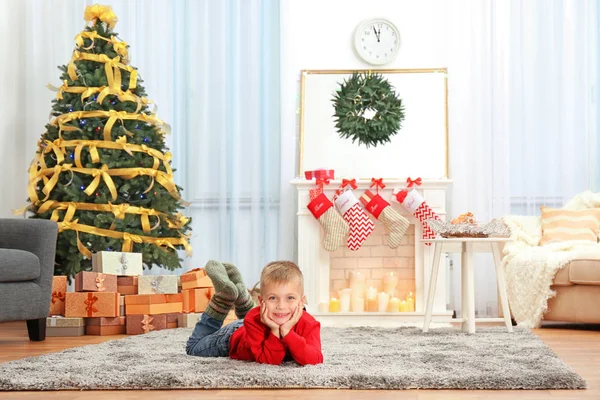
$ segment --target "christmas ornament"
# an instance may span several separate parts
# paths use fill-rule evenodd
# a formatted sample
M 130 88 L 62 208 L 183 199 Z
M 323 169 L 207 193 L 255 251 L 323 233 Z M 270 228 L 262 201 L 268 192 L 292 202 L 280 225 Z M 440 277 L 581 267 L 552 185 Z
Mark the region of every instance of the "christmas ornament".
M 389 232 L 389 237 L 388 244 L 390 248 L 395 248 L 399 246 L 409 226 L 409 221 L 392 208 L 390 204 L 377 193 L 375 194 L 368 190 L 363 193 L 360 200 L 364 204 L 366 209 L 376 218 L 380 220 L 385 225 Z M 382 178 L 378 179 L 372 178 L 371 188 L 375 187 L 377 191 L 385 186 L 382 181 Z
M 407 180 L 407 188 L 404 189 L 394 194 L 397 200 L 406 210 L 410 212 L 421 222 L 423 230 L 422 239 L 432 239 L 436 237 L 435 233 L 429 226 L 426 221 L 432 219 L 438 220 L 439 218 L 435 213 L 428 205 L 422 195 L 417 192 L 413 187 L 414 185 L 421 186 L 421 177 L 413 180 L 409 177 Z M 431 243 L 424 243 L 427 245 L 431 245 Z
M 357 140 L 359 145 L 364 143 L 367 147 L 386 143 L 391 141 L 391 137 L 401 129 L 404 118 L 404 108 L 392 85 L 382 75 L 374 73 L 355 73 L 348 80 L 344 80 L 339 89 L 334 95 L 332 100 L 335 112 L 334 119 L 336 126 L 341 138 L 351 139 L 353 143 Z
M 363 243 L 374 230 L 374 224 L 361 206 L 359 201 L 354 195 L 352 190 L 344 190 L 346 186 L 350 186 L 353 190 L 357 188 L 355 179 L 349 180 L 343 179 L 342 183 L 334 201 L 336 206 L 349 226 L 350 232 L 347 239 L 347 248 L 353 251 L 359 250 Z

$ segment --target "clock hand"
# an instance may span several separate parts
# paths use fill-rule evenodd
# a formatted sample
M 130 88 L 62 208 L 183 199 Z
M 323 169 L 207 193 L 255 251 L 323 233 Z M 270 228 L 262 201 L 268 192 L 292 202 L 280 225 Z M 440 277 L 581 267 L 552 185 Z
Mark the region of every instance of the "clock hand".
M 373 25 L 373 29 L 376 36 L 378 42 L 380 42 L 380 39 L 379 34 Z

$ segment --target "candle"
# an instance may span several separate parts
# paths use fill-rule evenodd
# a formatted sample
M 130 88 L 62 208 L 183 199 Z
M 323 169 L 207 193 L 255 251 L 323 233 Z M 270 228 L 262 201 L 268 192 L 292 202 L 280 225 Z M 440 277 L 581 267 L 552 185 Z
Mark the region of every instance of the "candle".
M 354 299 L 363 297 L 365 287 L 366 277 L 364 274 L 359 271 L 351 271 L 350 274 L 349 286 L 352 291 L 350 296 Z
M 323 301 L 319 303 L 319 312 L 328 312 L 329 310 L 329 302 L 325 301 Z
M 400 312 L 407 312 L 408 310 L 407 306 L 407 302 L 406 300 L 402 300 L 400 303 L 399 308 Z
M 396 288 L 398 284 L 399 276 L 393 272 L 392 272 L 385 274 L 383 278 L 383 291 L 387 293 L 391 296 L 395 295 Z
M 407 301 L 407 311 L 410 312 L 414 312 L 415 310 L 415 301 L 414 296 L 412 292 L 409 292 L 408 298 Z
M 343 312 L 349 312 L 350 310 L 350 305 L 352 289 L 348 288 L 346 288 L 338 291 L 340 298 L 340 311 Z
M 378 302 L 377 297 L 378 293 L 377 288 L 371 287 L 366 291 L 366 311 L 371 312 L 376 312 L 378 309 Z
M 393 297 L 389 302 L 387 311 L 390 312 L 399 312 L 400 310 L 400 299 L 396 297 Z
M 335 298 L 331 298 L 330 302 L 329 303 L 329 312 L 339 312 L 340 310 L 340 303 L 339 299 Z
M 390 298 L 389 294 L 384 292 L 380 292 L 378 295 L 378 311 L 381 312 L 386 312 L 387 310 L 389 299 Z
M 365 299 L 363 298 L 354 298 L 352 299 L 351 310 L 353 312 L 364 312 L 365 310 Z

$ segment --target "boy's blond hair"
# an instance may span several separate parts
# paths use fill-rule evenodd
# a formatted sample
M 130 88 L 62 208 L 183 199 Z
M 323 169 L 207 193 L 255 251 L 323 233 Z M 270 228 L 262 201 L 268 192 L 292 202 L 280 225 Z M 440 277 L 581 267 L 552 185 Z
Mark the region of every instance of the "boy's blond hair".
M 288 261 L 275 261 L 266 265 L 261 272 L 260 283 L 260 287 L 263 288 L 268 284 L 274 283 L 277 284 L 283 284 L 295 281 L 299 282 L 303 294 L 303 275 L 300 269 L 294 262 Z

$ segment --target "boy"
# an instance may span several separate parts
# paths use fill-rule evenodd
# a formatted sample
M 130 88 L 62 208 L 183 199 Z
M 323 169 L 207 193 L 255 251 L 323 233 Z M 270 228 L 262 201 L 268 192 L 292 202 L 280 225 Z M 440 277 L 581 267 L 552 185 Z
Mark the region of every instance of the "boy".
M 295 263 L 287 261 L 277 261 L 269 263 L 262 271 L 260 281 L 259 307 L 254 307 L 254 303 L 244 284 L 239 270 L 232 264 L 209 261 L 205 268 L 215 287 L 215 293 L 205 311 L 196 325 L 186 345 L 186 354 L 207 357 L 221 357 L 228 356 L 235 359 L 278 365 L 287 360 L 294 360 L 301 365 L 323 363 L 320 339 L 320 323 L 304 311 L 303 278 L 302 273 Z M 235 314 L 239 319 L 222 328 L 222 325 L 230 309 L 235 305 Z

